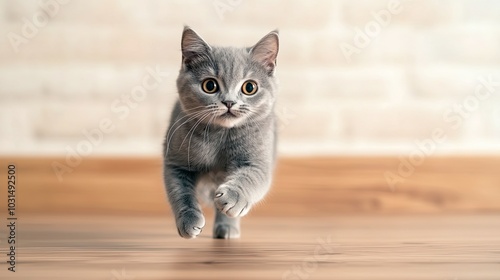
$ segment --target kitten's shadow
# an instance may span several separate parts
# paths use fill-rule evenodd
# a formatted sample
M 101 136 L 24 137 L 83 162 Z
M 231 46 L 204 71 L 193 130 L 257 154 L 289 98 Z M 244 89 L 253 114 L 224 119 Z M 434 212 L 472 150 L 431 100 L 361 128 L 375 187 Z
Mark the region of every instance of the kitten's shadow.
M 207 250 L 207 263 L 210 263 L 223 266 L 226 265 L 233 265 L 237 263 L 246 263 L 254 261 L 258 257 L 263 254 L 258 249 L 250 247 L 250 244 L 243 242 L 239 239 L 213 239 L 210 245 L 211 245 Z
M 208 240 L 204 238 L 202 246 L 182 249 L 175 252 L 175 256 L 176 262 L 172 263 L 173 267 L 177 269 L 185 269 L 188 264 L 192 268 L 202 268 L 208 266 L 231 267 L 238 263 L 242 264 L 254 260 L 262 255 L 256 248 L 252 248 L 249 244 L 238 239 L 214 239 Z
M 213 239 L 213 237 L 210 246 L 212 252 L 219 254 L 232 254 L 235 252 L 241 251 L 242 247 L 241 244 L 240 239 Z

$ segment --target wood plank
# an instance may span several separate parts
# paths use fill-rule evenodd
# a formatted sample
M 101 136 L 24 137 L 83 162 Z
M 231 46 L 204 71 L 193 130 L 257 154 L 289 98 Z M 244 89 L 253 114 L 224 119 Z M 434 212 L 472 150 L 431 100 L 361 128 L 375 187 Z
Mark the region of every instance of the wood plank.
M 183 240 L 178 236 L 171 218 L 104 216 L 63 216 L 41 217 L 29 216 L 19 220 L 19 241 L 17 273 L 9 273 L 4 262 L 0 265 L 0 279 L 19 280 L 79 280 L 98 279 L 115 280 L 220 279 L 330 279 L 353 280 L 365 279 L 396 280 L 404 279 L 417 280 L 493 280 L 500 279 L 500 215 L 442 215 L 430 215 L 344 216 L 313 218 L 248 217 L 243 224 L 243 237 L 239 240 L 214 240 L 210 238 L 211 219 L 202 235 L 192 240 Z
M 284 158 L 279 161 L 272 191 L 265 200 L 252 211 L 251 216 L 327 216 L 350 213 L 469 213 L 500 212 L 500 157 L 468 157 L 428 158 L 402 183 L 392 190 L 384 176 L 385 171 L 397 172 L 399 159 L 388 157 L 330 157 L 326 158 Z M 169 207 L 166 202 L 161 175 L 161 158 L 86 158 L 70 173 L 65 174 L 60 182 L 50 166 L 54 162 L 65 163 L 63 158 L 2 158 L 0 160 L 0 178 L 5 178 L 8 162 L 16 163 L 18 173 L 18 183 L 19 211 L 25 214 L 57 214 L 62 213 L 79 214 L 130 215 L 170 215 Z M 1 181 L 0 190 L 4 194 L 6 185 Z

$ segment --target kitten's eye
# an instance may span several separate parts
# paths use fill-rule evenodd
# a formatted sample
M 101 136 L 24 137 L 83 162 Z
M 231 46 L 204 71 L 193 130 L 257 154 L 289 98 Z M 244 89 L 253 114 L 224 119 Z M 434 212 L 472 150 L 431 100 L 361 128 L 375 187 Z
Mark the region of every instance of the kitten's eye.
M 249 81 L 244 82 L 242 86 L 242 92 L 247 95 L 252 95 L 256 93 L 258 88 L 256 82 L 251 80 L 247 80 Z
M 211 79 L 213 78 L 208 78 L 203 81 L 202 86 L 203 91 L 210 94 L 215 93 L 218 89 L 218 85 L 216 81 L 217 80 Z

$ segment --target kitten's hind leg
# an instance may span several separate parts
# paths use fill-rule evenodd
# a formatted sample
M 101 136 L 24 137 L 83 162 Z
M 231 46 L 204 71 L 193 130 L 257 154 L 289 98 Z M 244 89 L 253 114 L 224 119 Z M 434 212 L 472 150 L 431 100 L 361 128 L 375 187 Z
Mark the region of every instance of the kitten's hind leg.
M 217 239 L 221 239 L 240 238 L 240 217 L 231 218 L 224 214 L 219 211 L 220 210 L 215 209 L 216 213 L 214 226 L 213 231 L 213 238 Z

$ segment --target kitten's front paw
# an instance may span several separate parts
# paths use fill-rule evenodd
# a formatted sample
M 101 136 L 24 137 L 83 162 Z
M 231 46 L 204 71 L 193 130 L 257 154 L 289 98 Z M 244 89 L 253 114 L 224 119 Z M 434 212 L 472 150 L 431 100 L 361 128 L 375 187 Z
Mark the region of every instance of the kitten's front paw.
M 188 210 L 179 217 L 176 222 L 178 231 L 180 236 L 187 239 L 194 238 L 201 233 L 202 229 L 205 225 L 205 219 L 201 212 L 197 210 Z
M 217 209 L 221 212 L 225 214 L 230 217 L 238 217 L 246 215 L 250 209 L 250 204 L 241 192 L 236 189 L 229 186 L 222 185 L 216 190 L 214 202 Z

